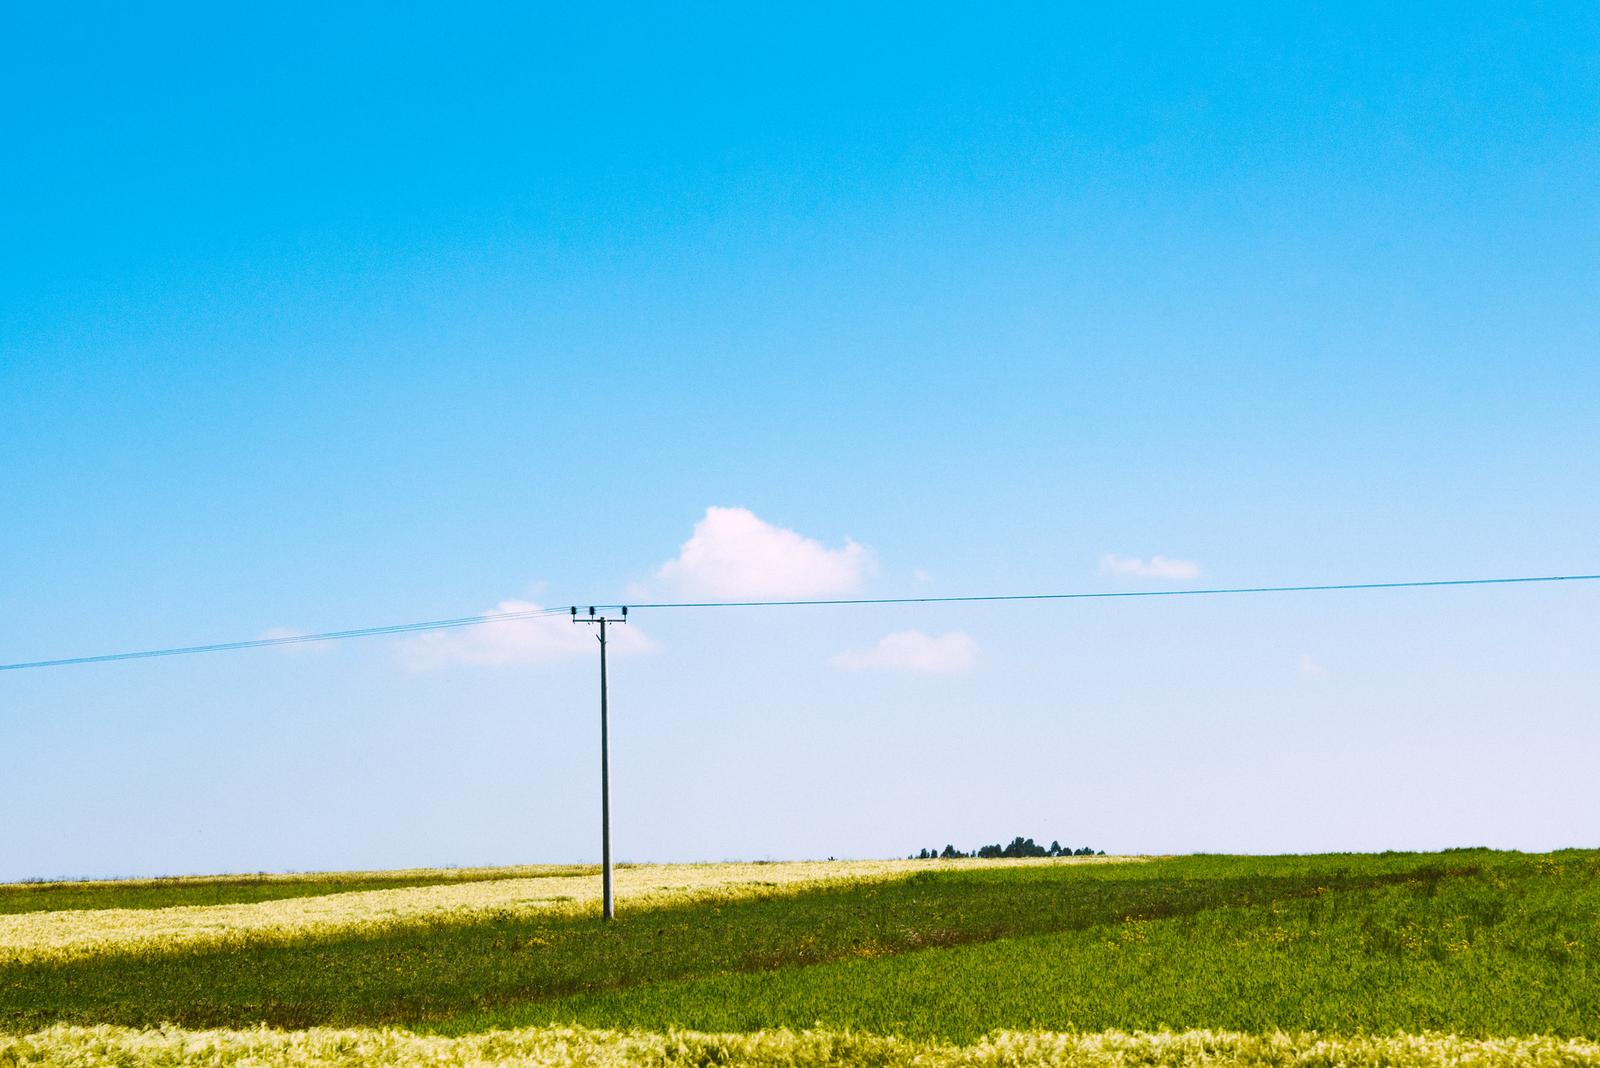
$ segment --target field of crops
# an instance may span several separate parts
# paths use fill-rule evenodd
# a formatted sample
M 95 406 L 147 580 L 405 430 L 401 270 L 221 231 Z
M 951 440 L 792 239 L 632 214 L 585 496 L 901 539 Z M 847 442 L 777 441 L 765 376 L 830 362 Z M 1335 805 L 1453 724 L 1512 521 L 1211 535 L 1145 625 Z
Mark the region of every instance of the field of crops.
M 1428 854 L 639 866 L 620 870 L 617 921 L 600 922 L 592 871 L 548 868 L 0 886 L 0 1064 L 622 1064 L 1461 1064 L 1600 1064 L 1600 851 L 1528 855 L 1473 850 Z

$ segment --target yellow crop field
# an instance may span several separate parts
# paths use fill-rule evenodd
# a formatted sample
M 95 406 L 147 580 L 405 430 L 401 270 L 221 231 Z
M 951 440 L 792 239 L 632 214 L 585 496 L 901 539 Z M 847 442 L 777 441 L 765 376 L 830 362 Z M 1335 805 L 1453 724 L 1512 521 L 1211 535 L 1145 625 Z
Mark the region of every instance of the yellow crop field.
M 158 908 L 49 911 L 0 916 L 0 963 L 61 960 L 109 952 L 179 953 L 208 946 L 259 944 L 422 923 L 469 922 L 488 917 L 539 914 L 572 916 L 592 910 L 601 890 L 595 876 L 551 876 L 462 881 L 458 871 L 441 871 L 441 884 L 328 894 L 320 896 L 237 904 Z M 950 862 L 899 860 L 651 865 L 624 866 L 615 872 L 618 900 L 635 907 L 653 907 L 680 902 L 730 900 L 828 885 L 898 878 L 919 871 L 949 869 Z M 1083 857 L 1020 861 L 963 860 L 964 869 L 1004 866 L 1093 864 L 1129 858 Z
M 868 1064 L 891 1068 L 1025 1068 L 1051 1066 L 1092 1068 L 1236 1066 L 1240 1068 L 1319 1068 L 1336 1065 L 1400 1068 L 1473 1068 L 1480 1065 L 1557 1068 L 1600 1065 L 1600 1043 L 1546 1037 L 1474 1039 L 1434 1034 L 1342 1037 L 1305 1033 L 1249 1034 L 1223 1031 L 1054 1033 L 1048 1032 L 999 1032 L 969 1046 L 832 1030 L 776 1030 L 737 1034 L 619 1032 L 568 1027 L 526 1028 L 451 1037 L 428 1036 L 394 1028 L 203 1030 L 57 1026 L 24 1036 L 0 1035 L 0 1065 L 45 1068 L 107 1064 L 144 1068 L 182 1064 L 234 1068 L 297 1068 L 308 1065 L 384 1068 L 424 1064 L 444 1068 L 482 1066 L 662 1066 L 732 1064 L 794 1068 L 836 1064 Z

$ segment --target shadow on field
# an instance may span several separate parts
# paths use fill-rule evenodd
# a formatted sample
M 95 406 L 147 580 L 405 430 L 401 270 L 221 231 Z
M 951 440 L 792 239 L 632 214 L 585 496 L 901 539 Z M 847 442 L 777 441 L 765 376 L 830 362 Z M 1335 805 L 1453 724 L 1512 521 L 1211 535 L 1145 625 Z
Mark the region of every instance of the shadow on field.
M 1146 864 L 924 872 L 900 879 L 629 912 L 626 905 L 610 925 L 593 918 L 526 917 L 399 928 L 360 936 L 159 955 L 106 955 L 67 962 L 14 965 L 0 969 L 0 1022 L 13 1030 L 63 1022 L 149 1026 L 169 1021 L 191 1027 L 345 1025 L 425 1022 L 574 994 L 612 990 L 670 979 L 769 970 L 1142 920 L 1158 920 L 1221 907 L 1252 907 L 1302 897 L 1409 883 L 1425 894 L 1442 879 L 1477 874 L 1476 864 L 1439 865 L 1395 862 L 1376 872 L 1297 863 L 1274 875 L 1224 858 L 1187 858 Z

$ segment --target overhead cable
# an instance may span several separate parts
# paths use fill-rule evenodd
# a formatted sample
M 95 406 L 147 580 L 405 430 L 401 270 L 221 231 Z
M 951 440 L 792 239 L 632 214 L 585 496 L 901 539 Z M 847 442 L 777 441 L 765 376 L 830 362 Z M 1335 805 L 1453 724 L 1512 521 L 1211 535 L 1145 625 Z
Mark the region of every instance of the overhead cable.
M 1091 592 L 876 598 L 629 603 L 593 604 L 593 608 L 627 608 L 631 610 L 940 604 L 1190 597 L 1253 594 L 1381 590 L 1597 581 L 1600 574 L 1561 575 L 1443 580 Z M 91 664 L 432 631 L 532 619 L 576 612 L 575 608 L 561 607 L 485 614 L 441 620 L 208 644 L 1 664 L 0 671 Z
M 58 667 L 204 653 L 240 650 L 357 638 L 432 631 L 530 619 L 567 612 L 567 608 L 557 608 L 486 614 L 466 617 L 308 634 L 298 634 L 237 641 L 6 664 L 0 664 L 0 671 L 47 667 Z
M 1550 576 L 1279 586 L 1233 587 L 1214 588 L 962 596 L 841 599 L 638 603 L 630 602 L 626 607 L 636 610 L 646 609 L 766 607 L 1002 602 L 1205 596 L 1243 594 L 1313 592 L 1565 582 L 1600 580 L 1600 574 Z M 594 607 L 621 608 L 620 603 Z

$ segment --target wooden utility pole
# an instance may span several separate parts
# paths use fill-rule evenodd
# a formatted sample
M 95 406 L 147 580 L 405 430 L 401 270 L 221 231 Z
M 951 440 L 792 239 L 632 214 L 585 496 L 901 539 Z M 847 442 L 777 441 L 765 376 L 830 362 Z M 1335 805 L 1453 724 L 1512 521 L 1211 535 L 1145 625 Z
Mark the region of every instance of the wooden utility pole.
M 600 650 L 600 720 L 602 847 L 602 917 L 608 921 L 614 919 L 613 868 L 611 850 L 610 819 L 607 658 L 607 641 L 606 628 L 608 623 L 626 623 L 627 607 L 620 607 L 620 618 L 609 618 L 603 615 L 596 615 L 595 607 L 589 606 L 587 617 L 579 617 L 576 606 L 571 606 L 572 622 L 598 624 L 598 638 Z

